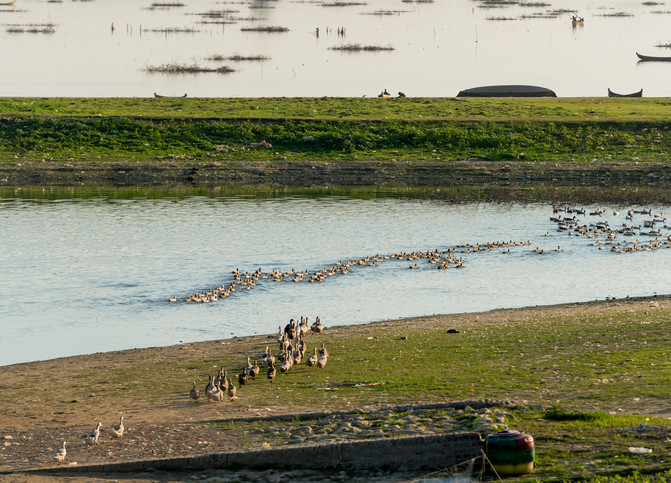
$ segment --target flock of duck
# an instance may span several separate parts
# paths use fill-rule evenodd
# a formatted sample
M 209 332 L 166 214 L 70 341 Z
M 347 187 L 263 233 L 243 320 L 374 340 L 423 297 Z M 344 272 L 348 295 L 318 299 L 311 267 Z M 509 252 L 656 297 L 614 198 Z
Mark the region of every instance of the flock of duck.
M 354 267 L 368 266 L 372 267 L 391 259 L 413 261 L 424 259 L 442 270 L 450 268 L 463 268 L 463 258 L 456 258 L 455 253 L 457 249 L 453 248 L 445 251 L 433 250 L 406 252 L 399 252 L 387 255 L 375 255 L 345 262 L 341 260 L 333 265 L 312 272 L 308 270 L 298 271 L 294 268 L 289 271 L 273 270 L 265 272 L 260 268 L 251 273 L 246 271 L 241 273 L 238 267 L 232 271 L 234 280 L 230 282 L 212 289 L 198 292 L 183 300 L 187 302 L 208 303 L 219 301 L 228 297 L 237 290 L 251 290 L 264 279 L 279 282 L 286 280 L 298 282 L 320 283 L 332 276 L 349 274 Z M 503 246 L 511 242 L 485 244 L 490 247 L 497 246 Z M 178 298 L 174 297 L 167 300 L 171 302 L 179 302 Z M 417 262 L 407 268 L 413 269 L 418 268 Z
M 570 236 L 582 237 L 594 240 L 590 244 L 600 250 L 606 250 L 609 246 L 611 252 L 620 253 L 630 253 L 642 251 L 651 251 L 663 248 L 671 248 L 671 235 L 663 239 L 666 234 L 662 229 L 668 230 L 671 226 L 665 224 L 666 220 L 664 213 L 654 213 L 649 209 L 635 210 L 630 208 L 625 215 L 625 222 L 618 227 L 610 225 L 608 221 L 599 221 L 595 223 L 586 223 L 579 221 L 576 215 L 585 215 L 602 217 L 606 215 L 606 209 L 598 209 L 588 213 L 583 209 L 553 207 L 553 211 L 556 216 L 551 216 L 550 220 L 556 224 L 557 230 Z M 641 241 L 637 238 L 631 242 L 625 238 L 645 236 L 653 238 L 646 241 Z M 646 215 L 651 218 L 634 223 L 634 218 L 642 215 Z M 619 212 L 615 211 L 612 216 L 620 216 Z
M 324 368 L 327 362 L 329 354 L 323 342 L 319 350 L 315 345 L 313 354 L 306 359 L 307 344 L 302 338 L 310 332 L 321 335 L 324 327 L 318 315 L 315 321 L 311 326 L 307 317 L 301 317 L 298 325 L 293 318 L 283 329 L 279 325 L 277 337 L 278 349 L 277 357 L 273 356 L 271 348 L 266 346 L 265 351 L 260 357 L 261 365 L 267 368 L 266 376 L 271 384 L 277 373 L 276 363 L 279 363 L 280 373 L 286 373 L 296 365 L 300 364 L 305 358 L 308 367 Z M 221 402 L 227 397 L 232 401 L 237 398 L 237 387 L 223 366 L 215 376 L 210 375 L 204 391 L 208 401 Z M 246 361 L 237 377 L 238 387 L 246 386 L 251 379 L 256 380 L 261 370 L 256 359 L 252 365 L 248 356 Z M 189 394 L 189 398 L 197 402 L 201 399 L 200 391 L 195 381 L 193 381 Z
M 299 271 L 294 268 L 288 271 L 277 270 L 263 271 L 260 267 L 253 272 L 243 271 L 238 268 L 232 271 L 233 280 L 215 288 L 197 292 L 185 299 L 169 298 L 170 302 L 184 301 L 198 303 L 209 303 L 219 301 L 231 296 L 236 291 L 250 290 L 266 280 L 277 282 L 283 281 L 320 283 L 333 276 L 350 274 L 357 267 L 374 267 L 388 260 L 415 262 L 406 267 L 414 270 L 420 267 L 417 261 L 424 260 L 439 270 L 454 268 L 460 269 L 465 267 L 463 257 L 457 258 L 458 254 L 485 252 L 497 249 L 503 249 L 502 253 L 511 253 L 511 248 L 531 245 L 530 241 L 515 242 L 511 240 L 456 245 L 444 250 L 439 249 L 392 253 L 385 255 L 377 254 L 347 261 L 341 260 L 334 264 L 314 271 L 306 270 Z M 663 230 L 670 228 L 663 213 L 654 213 L 649 209 L 636 210 L 632 209 L 625 213 L 625 223 L 618 227 L 611 226 L 608 221 L 586 222 L 577 215 L 602 217 L 607 214 L 605 209 L 598 209 L 589 212 L 583 208 L 553 207 L 554 216 L 549 219 L 556 224 L 557 231 L 565 233 L 569 236 L 582 237 L 593 240 L 591 244 L 599 250 L 610 249 L 611 252 L 624 253 L 655 250 L 662 248 L 671 248 L 671 235 L 667 236 Z M 646 236 L 652 238 L 645 241 L 627 239 L 628 237 Z M 634 218 L 644 214 L 651 218 L 634 223 Z M 532 252 L 542 255 L 550 251 L 537 247 Z M 558 252 L 563 251 L 560 244 L 551 251 Z M 617 211 L 612 215 L 619 216 Z M 546 237 L 552 236 L 547 232 Z
M 101 422 L 98 422 L 95 428 L 81 438 L 89 445 L 98 444 L 100 436 L 101 429 L 103 426 Z M 125 429 L 123 422 L 123 416 L 120 416 L 119 423 L 110 427 L 110 433 L 113 438 L 122 439 Z M 54 461 L 59 464 L 63 463 L 67 455 L 67 448 L 66 450 L 67 441 L 64 441 L 61 448 L 59 450 L 54 456 Z

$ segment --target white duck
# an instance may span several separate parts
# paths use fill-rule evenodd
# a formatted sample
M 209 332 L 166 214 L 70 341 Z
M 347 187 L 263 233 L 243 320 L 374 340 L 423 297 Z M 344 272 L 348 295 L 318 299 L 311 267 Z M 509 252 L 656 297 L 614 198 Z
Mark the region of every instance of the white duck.
M 244 366 L 244 372 L 248 374 L 250 374 L 253 368 L 253 367 L 250 361 L 250 357 L 248 355 L 247 359 L 247 363 Z
M 62 446 L 54 456 L 54 460 L 58 463 L 62 463 L 64 460 L 67 454 L 66 446 L 67 442 L 65 441 L 64 441 Z
M 266 346 L 265 351 L 262 355 L 261 357 L 261 361 L 262 365 L 266 366 L 267 364 L 267 360 L 270 355 L 268 346 Z
M 102 427 L 102 423 L 99 422 L 96 427 L 95 429 L 91 430 L 88 434 L 84 436 L 84 438 L 87 444 L 97 444 L 98 442 L 99 437 L 100 433 L 100 428 Z
M 112 426 L 111 431 L 111 433 L 114 438 L 121 439 L 123 438 L 123 434 L 125 429 L 123 422 L 123 416 L 120 416 L 120 419 L 119 424 Z M 194 388 L 195 386 L 195 381 L 194 383 Z

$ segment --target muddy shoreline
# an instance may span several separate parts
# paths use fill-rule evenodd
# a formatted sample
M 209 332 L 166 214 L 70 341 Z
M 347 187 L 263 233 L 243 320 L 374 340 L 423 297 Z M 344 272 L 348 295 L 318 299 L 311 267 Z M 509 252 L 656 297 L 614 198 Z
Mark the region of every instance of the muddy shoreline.
M 144 187 L 260 189 L 318 188 L 325 189 L 369 188 L 374 189 L 409 189 L 430 197 L 459 200 L 480 199 L 505 200 L 555 200 L 584 202 L 601 201 L 640 203 L 665 203 L 671 201 L 671 195 L 667 189 L 671 176 L 668 165 L 660 163 L 637 166 L 627 163 L 592 163 L 587 167 L 566 166 L 549 162 L 514 162 L 467 159 L 453 162 L 425 161 L 309 161 L 297 160 L 202 162 L 197 161 L 85 162 L 28 161 L 0 164 L 0 192 L 73 186 L 99 188 Z

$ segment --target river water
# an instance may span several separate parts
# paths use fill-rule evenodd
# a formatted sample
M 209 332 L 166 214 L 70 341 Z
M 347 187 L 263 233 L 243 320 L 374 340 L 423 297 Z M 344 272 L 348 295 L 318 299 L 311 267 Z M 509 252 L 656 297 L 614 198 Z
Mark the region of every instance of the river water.
M 393 198 L 361 199 L 342 196 L 257 198 L 240 196 L 222 197 L 193 196 L 155 199 L 0 199 L 0 281 L 0 365 L 78 354 L 274 332 L 291 318 L 320 316 L 326 327 L 429 314 L 454 313 L 671 292 L 671 250 L 663 249 L 621 254 L 593 247 L 594 240 L 557 231 L 551 207 L 545 204 L 452 204 L 435 201 L 411 201 Z M 232 282 L 232 271 L 315 270 L 368 256 L 437 249 L 445 251 L 461 245 L 511 240 L 530 244 L 482 251 L 458 247 L 454 256 L 463 257 L 463 269 L 438 270 L 429 262 L 390 259 L 373 266 L 354 266 L 348 275 L 333 276 L 320 283 L 262 280 L 251 290 L 237 290 L 231 297 L 211 303 L 186 303 L 186 296 Z M 653 215 L 634 214 L 634 221 L 623 218 L 630 207 L 606 206 L 603 216 L 576 215 L 582 224 L 608 221 L 611 227 L 643 223 Z M 653 214 L 668 211 L 670 207 L 651 207 Z M 653 238 L 639 233 L 634 237 L 642 243 Z M 174 295 L 181 300 L 176 303 L 167 301 Z M 545 250 L 545 256 L 535 252 L 535 247 Z M 668 232 L 660 222 L 655 228 Z
M 176 2 L 125 0 L 68 1 L 56 0 L 17 0 L 16 6 L 0 6 L 0 41 L 3 45 L 0 90 L 3 96 L 60 96 L 145 97 L 154 95 L 213 97 L 319 96 L 372 97 L 386 89 L 394 95 L 401 90 L 410 96 L 454 97 L 461 89 L 490 84 L 532 84 L 551 88 L 560 96 L 605 96 L 608 87 L 622 94 L 644 89 L 644 96 L 669 96 L 670 62 L 638 62 L 636 51 L 648 55 L 671 56 L 669 50 L 657 45 L 671 44 L 669 28 L 671 8 L 663 3 L 622 0 L 573 0 L 536 2 L 484 0 L 371 0 L 352 2 L 297 0 L 183 0 Z M 161 74 L 147 72 L 147 68 L 170 64 L 216 68 L 225 65 L 235 70 L 231 73 Z M 211 61 L 212 56 L 226 56 L 265 57 L 263 61 Z M 332 49 L 352 45 L 394 49 L 355 52 Z M 573 27 L 569 15 L 573 11 L 585 18 L 584 25 Z M 274 33 L 254 31 L 260 27 L 283 27 L 287 31 Z

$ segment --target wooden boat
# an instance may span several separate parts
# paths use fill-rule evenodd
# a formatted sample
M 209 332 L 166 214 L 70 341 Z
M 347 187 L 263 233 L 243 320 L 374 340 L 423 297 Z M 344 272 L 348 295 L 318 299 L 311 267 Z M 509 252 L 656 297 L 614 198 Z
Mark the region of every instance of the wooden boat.
M 0 6 L 15 6 L 16 4 L 16 0 L 9 2 L 0 2 Z
M 554 91 L 543 87 L 524 85 L 496 85 L 494 86 L 484 86 L 463 90 L 458 93 L 456 97 L 557 97 Z
M 160 98 L 173 97 L 186 98 L 187 96 L 186 92 L 183 96 L 170 96 L 160 95 L 155 92 L 154 93 L 154 97 L 156 98 Z
M 662 61 L 671 62 L 671 57 L 650 56 L 643 55 L 636 52 L 636 54 L 642 62 L 643 61 Z
M 619 94 L 612 91 L 608 87 L 608 97 L 642 97 L 642 89 L 639 91 L 633 93 L 627 94 Z

